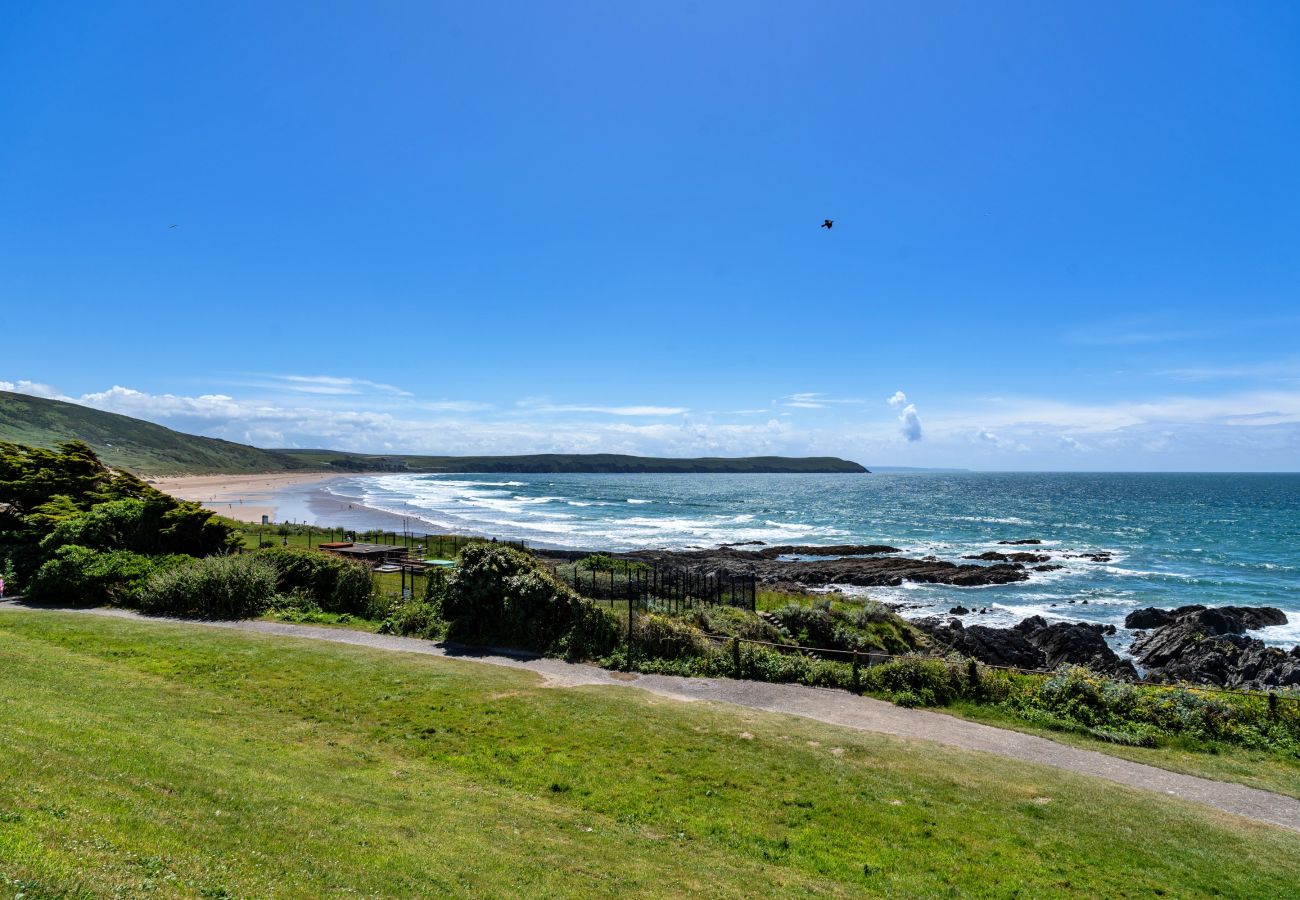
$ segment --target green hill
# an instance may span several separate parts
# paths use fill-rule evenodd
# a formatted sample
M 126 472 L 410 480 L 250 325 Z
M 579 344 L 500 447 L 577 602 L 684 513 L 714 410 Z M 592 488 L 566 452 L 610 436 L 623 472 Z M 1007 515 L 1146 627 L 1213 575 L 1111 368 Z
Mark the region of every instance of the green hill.
M 832 457 L 793 458 L 772 456 L 736 458 L 709 457 L 699 458 L 661 458 L 614 454 L 546 454 L 503 456 L 364 455 L 325 450 L 281 450 L 276 452 L 302 465 L 314 468 L 334 468 L 350 471 L 438 471 L 462 473 L 816 473 L 862 473 L 868 471 L 859 464 Z
M 866 473 L 861 465 L 833 457 L 659 458 L 611 454 L 549 454 L 506 456 L 371 455 L 331 450 L 266 450 L 219 439 L 184 434 L 160 425 L 67 402 L 0 391 L 0 441 L 50 448 L 62 441 L 80 439 L 88 444 L 111 466 L 151 475 L 268 472 L 291 470 L 316 470 L 354 472 L 408 471 L 415 472 L 467 472 L 738 473 Z
M 189 435 L 152 423 L 71 403 L 0 391 L 0 441 L 50 448 L 65 440 L 78 439 L 90 445 L 107 465 L 140 473 L 152 474 L 267 472 L 306 467 L 302 463 L 277 453 L 219 439 Z

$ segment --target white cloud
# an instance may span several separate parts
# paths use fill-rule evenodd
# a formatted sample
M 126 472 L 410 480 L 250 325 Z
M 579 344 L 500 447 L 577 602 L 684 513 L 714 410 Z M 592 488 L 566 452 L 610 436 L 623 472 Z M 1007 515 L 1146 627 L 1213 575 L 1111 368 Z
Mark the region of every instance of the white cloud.
M 860 398 L 834 398 L 820 392 L 802 392 L 789 395 L 778 402 L 785 407 L 807 409 L 821 409 L 835 405 L 857 405 L 863 402 Z
M 945 410 L 928 406 L 925 420 L 902 391 L 890 417 L 866 422 L 850 415 L 809 427 L 786 411 L 735 419 L 738 410 L 694 416 L 685 407 L 554 404 L 535 397 L 488 413 L 489 404 L 453 399 L 426 401 L 376 394 L 354 399 L 313 394 L 241 397 L 234 389 L 194 395 L 153 394 L 120 385 L 75 397 L 64 396 L 50 386 L 16 379 L 0 383 L 0 389 L 37 393 L 158 422 L 183 431 L 265 446 L 325 447 L 363 452 L 462 453 L 608 452 L 656 455 L 837 455 L 866 464 L 1009 467 L 1007 451 L 1016 451 L 1016 468 L 1077 468 L 1085 453 L 1089 469 L 1258 469 L 1275 471 L 1300 470 L 1300 390 L 1251 391 L 1209 396 L 1176 396 L 1080 403 L 1033 397 L 986 398 Z
M 16 382 L 0 381 L 0 390 L 24 394 L 32 396 L 50 399 L 61 399 L 61 393 L 55 388 L 46 384 L 25 380 L 20 380 Z
M 448 400 L 441 400 L 417 404 L 419 408 L 434 411 L 471 412 L 485 411 L 493 408 L 492 404 L 484 402 Z
M 392 385 L 356 378 L 319 375 L 313 376 L 291 375 L 273 375 L 268 377 L 283 382 L 284 389 L 304 393 L 357 395 L 369 390 L 405 397 L 412 397 L 412 393 Z
M 900 431 L 904 439 L 911 443 L 921 441 L 923 437 L 923 428 L 915 404 L 909 403 L 906 394 L 900 390 L 896 392 L 885 401 L 888 405 L 900 410 L 898 417 L 900 424 Z
M 630 417 L 657 417 L 677 415 L 687 413 L 690 408 L 669 406 L 641 405 L 611 406 L 584 404 L 554 404 L 534 399 L 521 401 L 518 405 L 533 413 L 555 414 L 562 413 L 599 414 Z
M 922 425 L 915 404 L 907 404 L 902 410 L 899 416 L 899 420 L 901 424 L 901 433 L 907 442 L 916 442 L 922 440 L 923 434 Z

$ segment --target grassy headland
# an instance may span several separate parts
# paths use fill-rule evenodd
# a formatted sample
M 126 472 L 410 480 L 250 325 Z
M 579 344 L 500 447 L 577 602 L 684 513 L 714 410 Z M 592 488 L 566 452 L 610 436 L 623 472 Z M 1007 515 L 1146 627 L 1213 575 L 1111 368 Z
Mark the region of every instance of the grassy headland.
M 285 471 L 364 472 L 667 473 L 866 473 L 862 465 L 832 457 L 793 458 L 769 456 L 741 458 L 658 458 L 611 454 L 542 454 L 513 456 L 381 455 L 328 450 L 262 449 L 227 441 L 185 434 L 148 422 L 71 403 L 0 391 L 0 441 L 50 449 L 65 441 L 78 440 L 88 444 L 107 465 L 149 475 L 266 473 Z

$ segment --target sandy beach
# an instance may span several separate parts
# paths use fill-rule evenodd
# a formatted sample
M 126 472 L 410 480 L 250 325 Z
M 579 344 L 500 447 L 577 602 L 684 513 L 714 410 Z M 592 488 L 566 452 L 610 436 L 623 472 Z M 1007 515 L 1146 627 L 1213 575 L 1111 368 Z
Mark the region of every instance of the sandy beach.
M 274 473 L 268 474 L 183 476 L 154 479 L 149 482 L 157 489 L 180 499 L 200 502 L 204 507 L 236 520 L 258 524 L 264 515 L 272 522 L 277 521 L 275 500 L 277 493 L 287 488 L 318 483 L 339 477 L 333 473 Z

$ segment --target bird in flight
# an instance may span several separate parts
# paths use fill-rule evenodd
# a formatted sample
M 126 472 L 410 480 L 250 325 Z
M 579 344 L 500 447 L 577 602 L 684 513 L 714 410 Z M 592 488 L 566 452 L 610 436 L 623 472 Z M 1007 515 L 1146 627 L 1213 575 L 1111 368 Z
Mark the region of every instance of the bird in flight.
M 176 224 L 172 224 L 168 226 L 170 227 L 168 228 L 174 228 L 178 226 Z
M 825 219 L 822 224 L 821 227 L 828 229 L 831 229 L 833 226 L 833 220 L 829 219 Z

